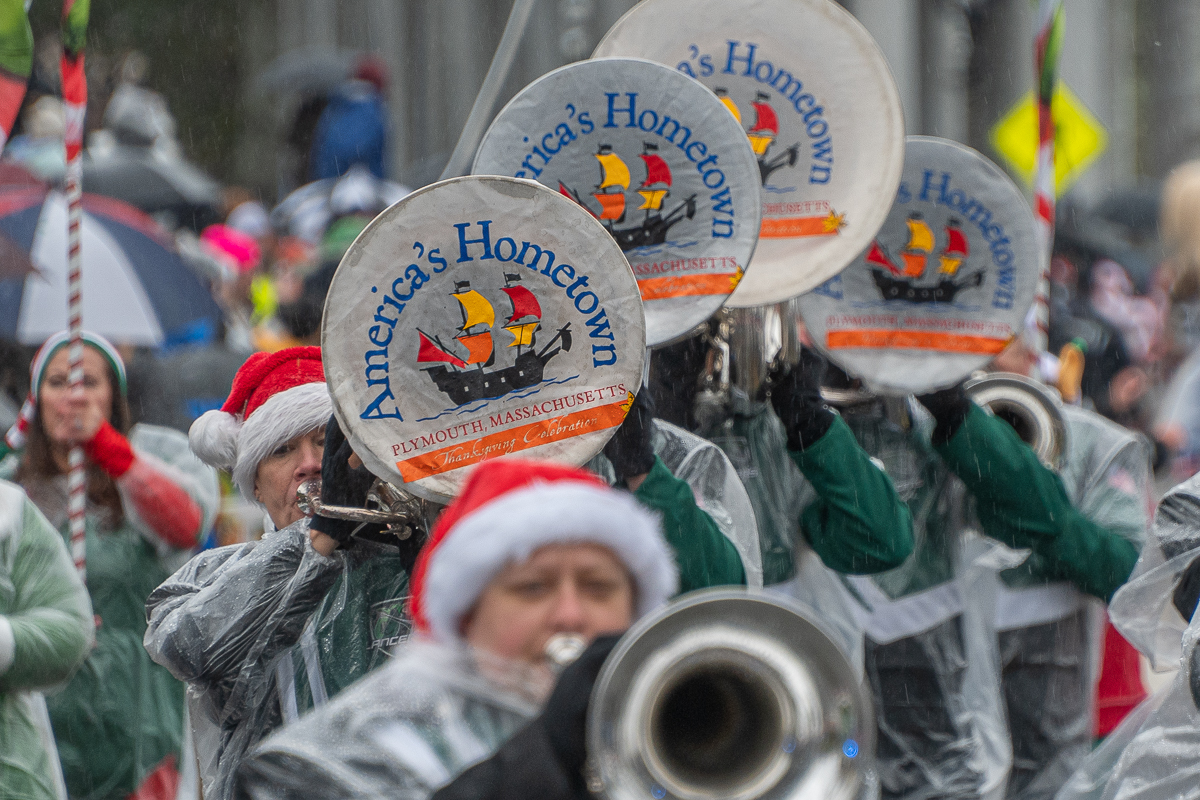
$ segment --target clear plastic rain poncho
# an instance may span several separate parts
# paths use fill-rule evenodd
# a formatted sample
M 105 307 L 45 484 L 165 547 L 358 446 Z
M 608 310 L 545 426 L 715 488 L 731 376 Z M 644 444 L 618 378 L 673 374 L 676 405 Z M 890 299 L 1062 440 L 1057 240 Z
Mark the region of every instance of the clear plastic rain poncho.
M 1152 535 L 1145 542 L 1138 562 L 1129 580 L 1113 597 L 1109 610 L 1112 623 L 1130 643 L 1147 657 L 1155 670 L 1164 671 L 1177 668 L 1183 634 L 1189 625 L 1173 604 L 1173 594 L 1183 572 L 1200 554 L 1200 473 L 1171 489 L 1160 501 L 1155 515 Z
M 875 576 L 841 576 L 829 569 L 805 542 L 798 527 L 802 510 L 818 497 L 787 453 L 783 426 L 766 403 L 752 401 L 734 387 L 727 417 L 704 432 L 730 455 L 753 501 L 762 545 L 765 579 L 778 590 L 815 609 L 833 630 L 851 662 L 865 668 L 881 719 L 877 766 L 884 796 L 917 800 L 926 798 L 999 796 L 1008 772 L 1010 755 L 1000 696 L 996 646 L 991 620 L 996 571 L 1010 562 L 996 556 L 998 548 L 975 538 L 967 549 L 962 541 L 966 527 L 965 493 L 928 444 L 933 422 L 924 410 L 901 401 L 877 400 L 841 411 L 860 445 L 883 466 L 913 516 L 915 551 L 901 567 Z
M 847 658 L 861 670 L 863 649 L 862 630 L 852 611 L 854 599 L 838 575 L 827 567 L 801 536 L 799 522 L 803 509 L 817 499 L 817 494 L 787 453 L 785 432 L 782 423 L 767 403 L 750 401 L 741 389 L 733 386 L 729 391 L 728 416 L 704 432 L 725 454 L 735 470 L 749 498 L 757 524 L 764 585 L 810 607 L 829 627 Z
M 1184 569 L 1200 556 L 1200 474 L 1171 489 L 1160 501 L 1151 531 L 1130 580 L 1115 594 L 1108 609 L 1115 628 L 1150 660 L 1151 666 L 1158 671 L 1179 670 L 1172 683 L 1148 698 L 1131 713 L 1084 762 L 1058 794 L 1058 800 L 1112 800 L 1136 797 L 1142 800 L 1194 800 L 1200 796 L 1200 713 L 1195 706 L 1200 699 L 1200 615 L 1193 615 L 1190 627 L 1173 603 L 1173 593 Z
M 423 640 L 411 640 L 397 647 L 392 661 L 319 710 L 273 735 L 244 762 L 238 780 L 236 797 L 258 800 L 309 797 L 424 799 L 472 764 L 487 758 L 537 713 L 553 685 L 549 672 L 501 660 L 466 647 L 436 644 Z
M 229 798 L 233 774 L 245 753 L 271 731 L 330 698 L 387 660 L 388 649 L 406 636 L 410 626 L 404 613 L 408 581 L 397 548 L 363 542 L 325 558 L 314 550 L 309 541 L 309 520 L 303 519 L 282 530 L 267 534 L 261 541 L 210 550 L 195 557 L 151 594 L 146 606 L 150 622 L 144 645 L 154 659 L 188 684 L 188 704 L 206 799 Z
M 0 708 L 0 796 L 42 800 L 67 797 L 56 746 L 42 690 L 51 690 L 71 676 L 93 645 L 92 611 L 86 589 L 79 579 L 62 538 L 16 485 L 0 481 Z
M 1035 553 L 1018 566 L 1001 573 L 996 618 L 1006 710 L 1014 751 L 1007 795 L 1028 800 L 1050 799 L 1089 753 L 1094 729 L 1095 693 L 1102 654 L 1103 619 L 1100 602 L 1065 582 L 1049 583 L 1038 577 L 1042 567 Z M 1066 430 L 1065 454 L 1058 473 L 1072 506 L 1090 520 L 1141 548 L 1149 521 L 1149 451 L 1144 439 L 1092 412 L 1065 405 L 1062 409 Z
M 655 419 L 653 424 L 652 445 L 655 453 L 674 476 L 690 485 L 698 507 L 710 516 L 724 536 L 734 545 L 740 555 L 749 589 L 763 586 L 763 567 L 755 512 L 749 496 L 729 458 L 713 443 L 662 420 Z M 611 484 L 615 479 L 612 467 L 604 456 L 600 454 L 585 466 Z
M 1195 615 L 1182 637 L 1179 670 L 1171 684 L 1164 687 L 1135 708 L 1090 756 L 1058 793 L 1056 800 L 1198 800 L 1200 796 L 1200 632 L 1200 615 Z
M 878 769 L 884 797 L 910 799 L 999 797 L 1010 767 L 1011 753 L 999 689 L 998 655 L 991 621 L 996 570 L 1005 563 L 998 547 L 970 533 L 967 492 L 929 445 L 934 420 L 914 401 L 880 400 L 843 409 L 843 415 L 863 449 L 882 463 L 913 518 L 914 553 L 900 567 L 877 575 L 846 578 L 858 601 L 857 612 L 865 633 L 865 665 L 879 713 Z

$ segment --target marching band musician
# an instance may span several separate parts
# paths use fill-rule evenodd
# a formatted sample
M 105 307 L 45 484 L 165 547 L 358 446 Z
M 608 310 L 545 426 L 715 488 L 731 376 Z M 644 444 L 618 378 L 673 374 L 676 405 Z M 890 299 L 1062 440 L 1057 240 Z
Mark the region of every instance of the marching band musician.
M 1000 573 L 995 620 L 1000 659 L 1001 684 L 1014 758 L 1006 795 L 1027 800 L 1052 798 L 1090 750 L 1097 710 L 1095 685 L 1100 672 L 1103 634 L 1094 599 L 1107 602 L 1129 576 L 1150 526 L 1150 448 L 1143 438 L 1093 411 L 1061 402 L 1051 390 L 1032 384 L 1061 413 L 1066 435 L 1061 462 L 1053 472 L 1034 458 L 1033 479 L 1044 483 L 1055 477 L 1064 491 L 1045 500 L 1039 520 L 1036 509 L 1024 512 L 1043 530 L 1033 534 L 1026 519 L 1013 515 L 1004 489 L 985 478 L 986 488 L 972 489 L 976 499 L 976 514 L 986 534 L 1007 544 L 1032 550 L 1023 563 Z M 1023 337 L 1018 337 L 991 365 L 1027 375 L 1036 359 Z M 1000 500 L 985 501 L 987 488 L 1002 495 Z M 985 502 L 995 503 L 995 511 L 986 513 L 978 509 Z M 1064 494 L 1070 505 L 1059 512 Z M 976 442 L 976 454 L 987 452 Z
M 657 351 L 650 384 L 670 420 L 699 428 L 698 432 L 729 450 L 750 495 L 759 529 L 765 586 L 790 581 L 795 571 L 792 549 L 797 530 L 828 567 L 841 572 L 864 575 L 898 566 L 912 552 L 912 518 L 889 478 L 855 440 L 848 426 L 821 400 L 820 389 L 827 362 L 813 350 L 804 349 L 799 363 L 772 376 L 771 404 L 753 403 L 735 393 L 728 417 L 751 419 L 746 429 L 734 428 L 746 438 L 733 438 L 721 424 L 697 418 L 691 411 L 696 402 L 699 366 L 683 353 L 699 343 L 699 339 Z
M 902 419 L 889 418 L 882 401 L 865 393 L 862 401 L 841 410 L 861 443 L 884 462 L 913 512 L 916 550 L 900 568 L 852 583 L 865 606 L 866 666 L 879 711 L 879 769 L 884 798 L 979 797 L 997 792 L 1007 775 L 1007 797 L 1051 797 L 1089 748 L 1091 733 L 1085 609 L 1058 582 L 1068 582 L 1084 592 L 1106 601 L 1130 574 L 1145 530 L 1145 455 L 1132 436 L 1069 424 L 1066 466 L 1061 476 L 1046 468 L 1010 426 L 971 403 L 961 385 L 917 398 L 923 408 L 909 402 Z M 998 614 L 964 555 L 973 518 L 987 536 L 1031 553 L 1023 564 L 1004 573 Z M 996 621 L 1004 631 L 997 646 L 992 626 Z M 1011 775 L 1005 751 L 1012 746 Z
M 270 737 L 241 765 L 236 798 L 444 798 L 533 797 L 549 800 L 588 796 L 584 778 L 584 726 L 591 687 L 616 637 L 635 620 L 662 605 L 678 589 L 678 570 L 656 518 L 626 494 L 610 489 L 589 472 L 548 463 L 511 458 L 484 462 L 474 469 L 457 498 L 443 512 L 419 557 L 413 579 L 412 611 L 418 633 L 398 648 L 393 661 L 321 709 Z M 557 634 L 574 634 L 592 645 L 562 674 L 552 692 L 545 645 Z
M 310 523 L 297 506 L 298 486 L 321 476 L 324 451 L 345 441 L 336 427 L 326 430 L 332 407 L 317 347 L 296 347 L 252 356 L 239 371 L 223 409 L 208 412 L 194 423 L 189 436 L 194 452 L 210 465 L 231 471 L 236 486 L 265 509 L 272 530 L 259 541 L 209 550 L 195 557 L 152 593 L 145 604 L 149 624 L 144 643 L 152 658 L 188 684 L 188 697 L 205 798 L 229 798 L 234 772 L 244 753 L 270 731 L 327 699 L 384 661 L 387 648 L 407 631 L 402 611 L 415 549 L 410 542 L 356 539 L 350 547 L 350 531 L 341 520 L 323 519 Z M 343 471 L 342 479 L 328 481 L 321 496 L 327 503 L 365 506 L 366 488 Z
M 193 448 L 207 462 L 230 470 L 241 491 L 264 506 L 275 530 L 260 541 L 213 550 L 196 557 L 155 591 L 146 602 L 150 625 L 144 642 L 152 657 L 188 684 L 206 797 L 229 798 L 234 772 L 245 753 L 269 732 L 321 704 L 384 662 L 386 652 L 407 634 L 408 578 L 419 542 L 359 531 L 357 523 L 317 516 L 310 522 L 297 507 L 297 489 L 311 479 L 322 477 L 322 499 L 326 504 L 363 507 L 373 477 L 364 467 L 350 468 L 351 449 L 335 421 L 317 347 L 300 347 L 252 356 L 241 369 L 223 409 L 206 415 L 194 424 L 190 435 Z M 679 562 L 679 584 L 686 589 L 746 581 L 739 552 L 707 514 L 698 508 L 690 487 L 645 450 L 646 420 L 633 414 L 607 449 L 618 475 L 641 503 L 661 515 L 663 528 Z

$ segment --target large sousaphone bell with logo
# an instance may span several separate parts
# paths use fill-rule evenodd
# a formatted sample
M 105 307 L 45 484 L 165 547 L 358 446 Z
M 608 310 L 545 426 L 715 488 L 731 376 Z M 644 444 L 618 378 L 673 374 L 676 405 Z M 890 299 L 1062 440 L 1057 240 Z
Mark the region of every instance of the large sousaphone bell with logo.
M 777 800 L 792 798 L 850 800 L 858 796 L 873 762 L 876 725 L 868 694 L 857 679 L 855 670 L 808 610 L 780 597 L 737 590 L 711 590 L 689 594 L 641 621 L 623 636 L 605 663 L 592 692 L 587 729 L 589 789 L 611 800 Z

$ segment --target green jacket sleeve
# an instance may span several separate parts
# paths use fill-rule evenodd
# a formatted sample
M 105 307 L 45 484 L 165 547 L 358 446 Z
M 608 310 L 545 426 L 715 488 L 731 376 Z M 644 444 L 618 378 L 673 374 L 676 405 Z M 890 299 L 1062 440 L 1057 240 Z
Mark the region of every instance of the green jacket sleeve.
M 887 474 L 874 464 L 855 439 L 848 425 L 839 416 L 818 441 L 801 452 L 788 451 L 790 456 L 817 493 L 818 499 L 801 511 L 800 526 L 811 546 L 829 568 L 842 573 L 861 574 L 881 572 L 899 566 L 913 551 L 912 519 L 908 508 L 900 498 Z
M 1033 549 L 1044 565 L 1044 577 L 1072 582 L 1078 589 L 1107 601 L 1127 579 L 1139 557 L 1136 547 L 1121 536 L 1095 523 L 1072 506 L 1059 477 L 1040 463 L 1033 451 L 1023 443 L 1008 424 L 973 406 L 960 428 L 949 441 L 934 447 L 976 499 L 977 515 L 985 533 L 1011 547 Z
M 92 612 L 86 589 L 75 570 L 62 538 L 30 501 L 24 499 L 23 527 L 13 563 L 11 576 L 14 588 L 14 600 L 4 617 L 10 627 L 14 647 L 12 665 L 0 677 L 0 692 L 28 690 L 51 686 L 65 681 L 83 661 L 91 645 L 94 632 Z
M 680 593 L 713 586 L 745 583 L 745 575 L 741 559 L 735 547 L 721 532 L 714 521 L 698 507 L 691 489 L 687 483 L 673 475 L 660 458 L 656 457 L 654 465 L 641 485 L 634 494 L 640 502 L 661 514 L 665 538 L 675 552 L 680 574 Z

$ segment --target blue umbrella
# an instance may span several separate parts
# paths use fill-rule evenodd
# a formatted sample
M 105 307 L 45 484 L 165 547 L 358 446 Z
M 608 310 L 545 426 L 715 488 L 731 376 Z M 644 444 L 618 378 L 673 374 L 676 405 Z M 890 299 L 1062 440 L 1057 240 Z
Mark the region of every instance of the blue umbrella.
M 169 237 L 148 216 L 123 202 L 95 195 L 83 195 L 83 326 L 120 343 L 157 346 L 193 336 L 198 329 L 213 329 L 220 321 L 220 310 L 207 288 L 179 257 Z M 29 256 L 36 271 L 23 277 L 0 280 L 0 337 L 35 345 L 66 326 L 67 233 L 65 197 L 56 191 L 33 187 L 0 193 L 0 233 Z

